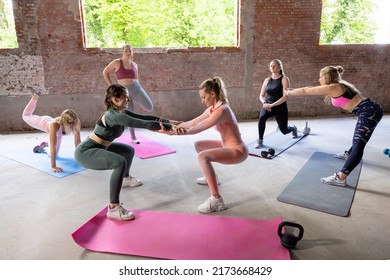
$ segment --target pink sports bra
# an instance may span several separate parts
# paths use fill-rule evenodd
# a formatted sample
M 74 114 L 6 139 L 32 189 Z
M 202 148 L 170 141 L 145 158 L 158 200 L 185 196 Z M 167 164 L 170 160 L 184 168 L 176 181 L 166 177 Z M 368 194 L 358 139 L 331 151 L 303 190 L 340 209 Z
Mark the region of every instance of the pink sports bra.
M 117 80 L 126 79 L 137 79 L 137 75 L 138 75 L 136 67 L 134 62 L 131 62 L 131 69 L 127 69 L 124 67 L 122 59 L 120 59 L 120 65 L 119 69 L 115 72 L 116 78 Z
M 348 91 L 347 90 L 344 94 L 336 98 L 332 97 L 331 100 L 333 106 L 342 108 L 346 106 L 356 95 L 356 93 L 352 93 Z

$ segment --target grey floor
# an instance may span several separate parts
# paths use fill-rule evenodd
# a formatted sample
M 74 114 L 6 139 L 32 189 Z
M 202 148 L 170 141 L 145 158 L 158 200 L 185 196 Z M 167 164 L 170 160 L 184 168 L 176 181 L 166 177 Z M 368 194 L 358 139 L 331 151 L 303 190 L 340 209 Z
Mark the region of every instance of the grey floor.
M 352 117 L 341 118 L 307 119 L 313 133 L 273 160 L 265 160 L 251 156 L 244 162 L 238 165 L 214 165 L 221 182 L 220 190 L 228 209 L 214 215 L 261 219 L 271 219 L 281 216 L 286 220 L 299 222 L 305 229 L 305 234 L 295 250 L 290 251 L 292 259 L 305 260 L 371 260 L 390 259 L 390 191 L 389 180 L 390 158 L 382 153 L 384 148 L 389 148 L 390 116 L 385 116 L 377 128 L 365 151 L 359 183 L 349 217 L 340 217 L 279 202 L 276 198 L 285 188 L 315 151 L 334 153 L 342 151 L 349 147 L 356 119 Z M 71 238 L 71 234 L 104 207 L 108 201 L 108 184 L 110 171 L 99 171 L 87 170 L 59 179 L 2 156 L 22 147 L 32 147 L 47 139 L 46 134 L 32 133 L 0 135 L 0 211 L 0 260 L 78 260 L 82 259 L 97 260 L 143 260 L 147 258 L 94 252 L 79 247 Z M 122 189 L 121 199 L 126 208 L 162 211 L 171 211 L 196 214 L 196 207 L 209 196 L 208 188 L 197 185 L 195 179 L 201 176 L 193 146 L 195 139 L 218 138 L 217 131 L 211 130 L 192 136 L 169 136 L 142 130 L 143 134 L 175 149 L 177 153 L 151 159 L 135 158 L 130 173 L 143 181 L 143 187 Z M 257 121 L 240 122 L 241 132 L 245 142 L 249 143 L 257 138 Z M 73 137 L 64 137 L 62 145 L 63 150 L 73 150 Z M 303 129 L 306 119 L 291 119 L 289 123 Z M 276 123 L 271 119 L 267 124 L 266 134 L 276 129 Z M 91 131 L 82 131 L 83 140 Z

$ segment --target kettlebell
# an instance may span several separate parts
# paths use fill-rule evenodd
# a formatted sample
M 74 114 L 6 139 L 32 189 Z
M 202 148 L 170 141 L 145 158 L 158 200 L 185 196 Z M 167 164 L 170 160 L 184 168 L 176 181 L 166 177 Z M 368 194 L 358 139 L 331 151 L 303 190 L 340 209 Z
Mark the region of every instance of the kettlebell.
M 280 223 L 278 227 L 278 236 L 279 234 L 281 244 L 285 247 L 289 249 L 293 249 L 295 248 L 298 241 L 302 239 L 304 233 L 304 229 L 302 225 L 296 223 L 285 221 L 281 223 Z M 282 229 L 286 226 L 289 226 L 295 228 L 297 228 L 299 231 L 298 235 L 294 235 L 293 233 L 288 233 L 286 232 L 282 233 Z
M 269 158 L 273 156 L 275 154 L 275 150 L 273 148 L 269 148 L 266 152 L 266 150 L 261 151 L 261 156 L 265 158 Z
M 383 152 L 384 154 L 389 156 L 390 158 L 390 150 L 387 148 L 385 148 Z

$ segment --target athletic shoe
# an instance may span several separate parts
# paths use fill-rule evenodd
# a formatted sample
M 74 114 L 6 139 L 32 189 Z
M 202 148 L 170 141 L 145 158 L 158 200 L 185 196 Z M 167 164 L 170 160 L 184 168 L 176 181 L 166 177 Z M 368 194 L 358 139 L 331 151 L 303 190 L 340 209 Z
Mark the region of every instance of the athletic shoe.
M 334 157 L 340 159 L 346 160 L 348 158 L 349 154 L 347 151 L 344 151 L 344 152 L 336 154 L 334 154 Z
M 258 139 L 257 143 L 259 144 L 255 147 L 255 149 L 259 149 L 262 148 L 263 144 L 263 140 Z
M 346 186 L 346 179 L 342 180 L 338 177 L 337 173 L 334 173 L 332 176 L 321 178 L 321 181 L 326 184 L 338 186 Z
M 124 177 L 123 180 L 122 184 L 122 188 L 129 187 L 137 187 L 142 185 L 142 182 L 131 176 L 127 177 Z
M 132 138 L 131 141 L 132 143 L 136 144 L 140 144 L 140 141 L 136 138 Z
M 297 128 L 294 124 L 292 132 L 292 138 L 297 138 L 298 137 L 298 133 Z
M 118 205 L 111 209 L 110 208 L 108 205 L 107 210 L 107 218 L 111 219 L 120 220 L 131 220 L 135 218 L 135 217 L 134 213 L 129 211 L 122 207 L 122 205 Z
M 200 185 L 208 185 L 208 183 L 205 178 L 206 177 L 201 177 L 196 179 L 196 183 Z M 218 179 L 218 176 L 217 178 L 217 184 L 220 185 L 220 183 Z
M 27 88 L 31 93 L 35 95 L 40 96 L 42 92 L 41 91 L 40 89 L 37 89 L 30 86 L 26 86 L 26 90 Z
M 213 196 L 211 196 L 202 204 L 198 206 L 197 210 L 202 213 L 206 213 L 205 214 L 214 212 L 221 211 L 225 210 L 226 208 L 223 201 L 222 197 L 218 198 L 218 199 Z
M 48 147 L 48 143 L 47 142 L 43 142 L 39 145 L 34 147 L 33 150 L 34 153 L 41 153 L 45 152 L 44 148 L 47 147 Z

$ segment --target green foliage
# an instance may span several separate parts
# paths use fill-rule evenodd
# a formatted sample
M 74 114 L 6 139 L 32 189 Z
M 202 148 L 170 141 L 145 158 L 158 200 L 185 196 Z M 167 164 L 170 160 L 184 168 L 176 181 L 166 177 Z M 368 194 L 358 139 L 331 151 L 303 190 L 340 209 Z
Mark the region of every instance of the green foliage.
M 15 28 L 13 16 L 13 14 L 11 10 L 12 6 L 11 4 L 11 0 L 0 0 L 0 48 L 17 48 L 18 46 Z
M 375 10 L 375 5 L 372 0 L 323 0 L 322 16 L 321 23 L 321 29 L 320 44 L 346 44 L 375 43 L 374 40 L 375 32 L 378 28 L 376 23 L 369 18 L 370 14 Z
M 93 47 L 112 48 L 119 47 L 126 42 L 135 47 L 177 47 L 200 46 L 234 46 L 236 42 L 236 0 L 148 0 L 84 0 L 84 8 L 86 23 L 87 47 Z

